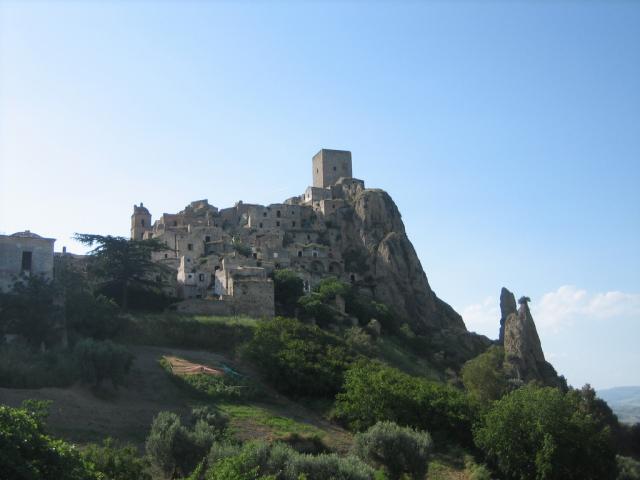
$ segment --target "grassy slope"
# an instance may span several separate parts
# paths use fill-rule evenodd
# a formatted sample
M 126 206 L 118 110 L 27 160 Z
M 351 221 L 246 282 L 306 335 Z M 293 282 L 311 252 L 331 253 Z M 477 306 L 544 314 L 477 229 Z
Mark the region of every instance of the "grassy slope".
M 170 315 L 147 315 L 135 318 L 131 328 L 122 340 L 127 340 L 136 357 L 126 387 L 115 392 L 111 389 L 95 392 L 85 387 L 30 389 L 23 390 L 0 388 L 0 403 L 17 406 L 25 399 L 40 399 L 52 401 L 48 423 L 52 433 L 78 444 L 99 441 L 108 436 L 136 444 L 141 450 L 153 418 L 159 411 L 168 410 L 187 416 L 192 407 L 208 402 L 201 397 L 195 396 L 172 380 L 159 363 L 160 357 L 170 355 L 213 366 L 224 362 L 255 378 L 259 377 L 250 367 L 235 361 L 235 349 L 249 337 L 258 320 L 248 318 L 224 317 L 184 317 Z M 261 438 L 272 440 L 285 437 L 292 433 L 318 436 L 325 444 L 339 452 L 345 452 L 350 448 L 352 438 L 350 433 L 326 420 L 319 412 L 323 408 L 313 408 L 313 402 L 307 404 L 297 403 L 278 394 L 264 384 L 265 397 L 243 402 L 213 402 L 230 417 L 230 428 L 236 437 L 243 440 Z M 410 373 L 436 379 L 438 374 L 427 362 L 407 352 L 393 339 L 385 339 L 379 345 L 381 359 Z M 462 453 L 436 455 L 431 463 L 428 479 L 435 480 L 472 479 L 470 467 L 460 460 Z M 174 347 L 183 344 L 196 345 L 194 350 Z

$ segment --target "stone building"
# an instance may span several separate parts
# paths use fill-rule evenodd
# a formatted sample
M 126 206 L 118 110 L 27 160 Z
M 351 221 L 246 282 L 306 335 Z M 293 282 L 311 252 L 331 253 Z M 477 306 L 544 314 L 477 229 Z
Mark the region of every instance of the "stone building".
M 17 280 L 33 275 L 38 275 L 49 280 L 53 279 L 54 265 L 54 247 L 55 239 L 45 238 L 27 230 L 9 235 L 0 235 L 0 290 L 5 291 L 9 290 Z
M 339 229 L 335 221 L 337 212 L 345 206 L 347 198 L 364 189 L 364 181 L 351 178 L 352 172 L 351 152 L 322 149 L 312 159 L 312 184 L 303 194 L 289 199 L 284 202 L 265 206 L 238 202 L 233 207 L 219 210 L 205 199 L 192 202 L 182 211 L 175 214 L 164 213 L 153 223 L 151 213 L 143 204 L 135 205 L 131 220 L 131 239 L 157 238 L 167 246 L 166 250 L 153 253 L 153 259 L 164 264 L 174 272 L 175 287 L 171 287 L 180 298 L 190 301 L 180 307 L 183 311 L 203 310 L 221 312 L 231 311 L 259 316 L 272 316 L 274 311 L 273 285 L 269 275 L 277 268 L 291 268 L 298 272 L 308 291 L 324 276 L 333 275 L 349 280 L 355 278 L 346 268 L 342 259 Z

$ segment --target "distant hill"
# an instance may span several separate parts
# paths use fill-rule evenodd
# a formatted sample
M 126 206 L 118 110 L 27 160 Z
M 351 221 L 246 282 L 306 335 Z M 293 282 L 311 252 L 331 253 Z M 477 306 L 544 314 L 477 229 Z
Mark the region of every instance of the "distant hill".
M 621 422 L 632 424 L 635 423 L 640 423 L 640 386 L 626 386 L 624 387 L 616 387 L 608 389 L 600 390 L 597 393 L 598 396 L 606 401 L 618 417 Z

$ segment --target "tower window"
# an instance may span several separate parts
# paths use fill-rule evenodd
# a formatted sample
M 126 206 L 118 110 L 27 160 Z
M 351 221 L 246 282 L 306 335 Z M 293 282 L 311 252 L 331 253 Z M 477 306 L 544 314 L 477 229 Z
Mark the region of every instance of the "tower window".
M 333 171 L 336 171 L 337 169 L 335 165 L 333 168 Z
M 173 220 L 175 221 L 172 222 L 174 227 L 177 226 L 177 221 Z
M 279 219 L 281 216 L 281 212 L 279 209 L 276 213 L 276 215 Z
M 296 226 L 296 222 L 294 221 L 292 221 L 292 227 L 295 227 Z
M 280 226 L 280 222 L 278 220 L 276 223 L 277 228 L 278 227 Z
M 168 258 L 168 254 L 166 252 L 164 255 L 165 260 L 166 259 Z
M 259 224 L 259 228 L 263 228 L 263 224 L 261 221 Z
M 193 250 L 193 244 L 190 244 L 190 242 L 187 246 L 188 250 L 191 251 Z
M 205 279 L 205 274 L 201 273 L 199 275 L 199 281 L 203 282 Z
M 209 242 L 211 241 L 211 237 L 209 236 L 205 236 L 205 242 Z
M 302 257 L 303 256 L 303 252 L 302 251 L 298 251 L 298 257 Z
M 267 216 L 267 212 L 265 210 L 263 213 L 263 217 L 266 217 Z
M 141 219 L 141 226 L 145 226 L 145 222 L 144 219 Z
M 21 269 L 24 273 L 25 271 L 30 272 L 32 268 L 32 252 L 22 252 L 22 258 Z

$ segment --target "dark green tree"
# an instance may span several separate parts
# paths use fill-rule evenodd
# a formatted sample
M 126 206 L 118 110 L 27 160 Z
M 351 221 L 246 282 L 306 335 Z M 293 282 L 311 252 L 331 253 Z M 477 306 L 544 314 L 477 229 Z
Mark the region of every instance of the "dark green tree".
M 36 414 L 25 409 L 17 409 L 6 406 L 0 404 L 0 478 L 18 480 L 52 479 L 63 480 L 97 480 L 102 477 L 95 472 L 93 465 L 82 458 L 78 450 L 68 443 L 51 437 L 45 433 L 40 417 Z
M 90 273 L 99 283 L 105 291 L 114 291 L 118 292 L 117 298 L 123 310 L 127 310 L 129 302 L 129 294 L 132 289 L 148 290 L 158 288 L 161 283 L 155 278 L 164 271 L 165 267 L 157 262 L 152 261 L 151 253 L 166 250 L 167 246 L 155 239 L 141 240 L 133 240 L 122 237 L 118 237 L 76 233 L 74 238 L 81 243 L 94 248 L 89 252 L 91 256 Z
M 63 319 L 63 311 L 60 304 L 60 295 L 58 290 L 52 282 L 40 276 L 35 275 L 17 281 L 10 292 L 0 294 L 0 334 L 10 333 L 22 335 L 32 347 L 38 348 L 43 344 L 47 345 L 56 342 L 56 331 L 62 327 Z
M 615 452 L 612 446 L 609 428 L 604 427 L 589 414 L 585 413 L 573 396 L 564 394 L 558 389 L 527 385 L 508 394 L 494 403 L 474 432 L 475 444 L 485 453 L 489 462 L 508 480 L 600 480 L 616 478 Z
M 289 317 L 294 317 L 298 300 L 304 294 L 303 285 L 303 281 L 297 273 L 289 269 L 282 269 L 274 271 L 274 292 L 277 314 Z
M 491 401 L 499 399 L 506 392 L 508 383 L 503 370 L 504 348 L 497 346 L 492 346 L 485 352 L 466 362 L 462 369 L 462 377 L 463 383 L 472 398 L 477 401 L 482 405 L 488 405 Z

